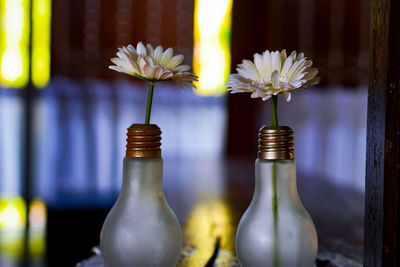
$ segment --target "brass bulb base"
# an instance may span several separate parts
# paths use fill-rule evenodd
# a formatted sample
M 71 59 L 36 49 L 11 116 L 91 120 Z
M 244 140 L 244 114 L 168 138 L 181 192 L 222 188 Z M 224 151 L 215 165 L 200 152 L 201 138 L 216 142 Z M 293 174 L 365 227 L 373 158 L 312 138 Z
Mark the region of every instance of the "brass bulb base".
M 259 145 L 258 158 L 268 160 L 289 160 L 294 159 L 294 152 L 293 145 L 294 147 L 293 138 L 293 133 L 292 129 L 287 126 L 263 126 L 259 132 Z
M 157 125 L 153 124 L 132 124 L 128 129 L 127 138 L 126 153 L 126 157 L 133 158 L 161 158 L 161 130 Z

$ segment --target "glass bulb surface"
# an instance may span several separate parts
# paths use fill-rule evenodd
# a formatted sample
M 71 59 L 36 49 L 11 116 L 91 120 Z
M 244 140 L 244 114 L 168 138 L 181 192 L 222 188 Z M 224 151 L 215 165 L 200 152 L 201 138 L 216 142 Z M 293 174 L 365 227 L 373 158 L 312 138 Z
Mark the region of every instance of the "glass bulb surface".
M 250 205 L 242 217 L 238 227 L 236 238 L 236 251 L 240 262 L 243 267 L 312 267 L 317 256 L 318 246 L 317 234 L 311 218 L 303 206 L 298 195 L 296 181 L 296 165 L 294 160 L 265 160 L 257 159 L 255 165 L 256 178 L 254 194 Z
M 127 266 L 144 267 L 160 266 L 165 267 L 170 267 L 175 266 L 179 259 L 182 243 L 181 230 L 177 218 L 165 199 L 162 184 L 163 162 L 162 158 L 127 158 L 124 159 L 122 190 L 116 202 L 107 217 L 102 228 L 100 247 L 105 262 L 108 267 L 123 267 Z

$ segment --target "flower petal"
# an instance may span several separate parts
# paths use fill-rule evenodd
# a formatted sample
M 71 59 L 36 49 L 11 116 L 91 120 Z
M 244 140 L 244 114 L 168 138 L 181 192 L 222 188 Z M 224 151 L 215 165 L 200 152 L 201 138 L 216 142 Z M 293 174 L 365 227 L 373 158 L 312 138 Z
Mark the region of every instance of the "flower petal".
M 316 68 L 313 68 L 309 69 L 307 74 L 304 77 L 304 79 L 309 80 L 313 79 L 318 73 L 318 69 Z
M 161 66 L 157 65 L 156 67 L 155 65 L 153 72 L 154 78 L 159 79 L 160 79 L 161 76 L 163 72 L 163 70 Z
M 307 81 L 304 85 L 304 87 L 312 86 L 318 84 L 320 81 L 320 77 L 316 77 L 311 80 Z
M 147 64 L 144 58 L 140 56 L 139 55 L 137 62 L 139 67 L 140 73 L 141 74 L 145 73 L 144 72 L 144 66 L 147 65 Z
M 120 67 L 123 68 L 132 73 L 137 72 L 137 66 L 134 62 L 134 64 L 130 64 L 130 62 L 120 58 L 113 58 L 112 57 L 111 62 Z
M 254 53 L 254 63 L 259 73 L 261 79 L 262 78 L 269 78 L 269 76 L 266 65 L 265 66 L 264 61 L 262 55 L 256 53 L 255 55 Z
M 152 79 L 150 78 L 154 78 L 153 69 L 150 65 L 145 65 L 143 68 L 143 75 L 147 78 Z
M 283 92 L 284 97 L 285 97 L 287 102 L 290 102 L 291 98 L 291 92 Z
M 163 67 L 167 68 L 167 65 L 168 63 L 171 59 L 173 55 L 173 50 L 172 48 L 168 48 L 167 51 L 166 49 L 162 56 L 159 64 Z
M 161 80 L 165 80 L 169 79 L 173 77 L 173 75 L 172 71 L 167 70 L 163 70 L 165 71 L 161 74 L 160 78 Z
M 272 57 L 272 69 L 273 71 L 277 70 L 279 73 L 281 69 L 281 56 L 279 52 L 280 51 L 275 51 L 275 52 Z
M 297 52 L 296 51 L 292 51 L 292 52 L 289 57 L 292 57 L 293 60 L 295 60 L 297 55 Z
M 300 53 L 299 53 L 296 59 L 296 61 L 302 60 L 304 57 L 304 53 L 302 52 Z
M 168 67 L 168 68 L 173 70 L 179 65 L 183 62 L 184 58 L 184 56 L 182 55 L 179 55 L 172 57 L 168 63 L 166 67 Z
M 137 45 L 137 52 L 138 56 L 140 56 L 145 57 L 147 53 L 146 49 L 142 42 L 139 42 Z
M 146 62 L 152 67 L 156 66 L 155 65 L 153 61 L 152 57 L 148 56 L 146 58 Z
M 188 65 L 180 65 L 176 67 L 175 66 L 174 71 L 186 71 L 190 70 L 191 67 Z
M 260 77 L 256 67 L 253 62 L 252 62 L 248 60 L 243 60 L 242 64 L 238 65 L 239 66 L 240 66 L 237 70 L 239 74 L 246 78 L 254 80 L 258 80 L 259 78 Z
M 138 55 L 136 50 L 132 45 L 128 45 L 128 47 L 126 49 L 127 53 L 128 53 L 132 60 L 136 61 Z
M 281 52 L 281 66 L 282 68 L 285 61 L 286 61 L 287 57 L 286 49 L 283 49 Z
M 161 59 L 163 54 L 163 50 L 162 46 L 157 46 L 154 52 L 154 57 L 153 55 L 154 63 L 156 64 L 160 64 Z
M 279 83 L 279 79 L 280 75 L 278 70 L 275 70 L 272 74 L 271 76 L 272 86 L 275 90 L 276 89 L 280 88 Z
M 269 99 L 269 97 L 270 99 L 272 95 L 267 95 L 261 98 L 263 99 L 261 100 L 265 101 Z
M 147 44 L 147 55 L 151 57 L 155 56 L 154 55 L 154 50 L 151 44 Z
M 270 77 L 272 73 L 272 61 L 270 53 L 267 49 L 263 54 L 264 65 L 266 66 L 267 76 L 265 77 Z
M 285 61 L 282 68 L 281 72 L 281 76 L 287 76 L 289 70 L 292 65 L 293 59 L 292 57 L 288 57 Z

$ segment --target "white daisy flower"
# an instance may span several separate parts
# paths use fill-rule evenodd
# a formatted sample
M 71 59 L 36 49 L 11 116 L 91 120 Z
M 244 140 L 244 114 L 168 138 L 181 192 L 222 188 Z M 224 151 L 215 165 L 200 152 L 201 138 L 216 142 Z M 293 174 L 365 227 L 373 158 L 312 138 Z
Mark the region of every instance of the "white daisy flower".
M 187 87 L 196 88 L 192 81 L 197 81 L 197 77 L 194 73 L 190 72 L 190 65 L 181 65 L 184 59 L 184 55 L 177 55 L 173 56 L 173 48 L 168 48 L 164 52 L 162 46 L 158 46 L 154 49 L 151 44 L 147 44 L 145 48 L 143 43 L 139 42 L 136 48 L 131 45 L 120 47 L 116 58 L 112 58 L 111 60 L 115 65 L 108 66 L 110 69 L 128 74 L 143 80 L 154 82 L 172 80 L 177 82 L 182 88 Z
M 249 60 L 244 60 L 236 69 L 238 73 L 229 75 L 229 79 L 225 85 L 229 87 L 228 90 L 232 93 L 250 92 L 252 98 L 260 97 L 264 101 L 282 92 L 288 102 L 291 100 L 291 91 L 302 88 L 305 88 L 317 84 L 321 79 L 315 76 L 319 73 L 317 68 L 312 68 L 312 61 L 306 58 L 303 53 L 297 54 L 295 50 L 287 58 L 286 50 L 271 52 L 267 50 L 262 54 L 254 54 L 254 63 Z

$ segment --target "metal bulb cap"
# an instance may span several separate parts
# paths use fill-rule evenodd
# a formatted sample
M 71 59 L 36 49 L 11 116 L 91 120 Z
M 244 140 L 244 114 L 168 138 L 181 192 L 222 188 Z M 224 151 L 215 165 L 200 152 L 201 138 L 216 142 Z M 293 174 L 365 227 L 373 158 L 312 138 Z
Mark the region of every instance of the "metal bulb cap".
M 268 160 L 290 160 L 294 159 L 294 152 L 293 145 L 294 147 L 293 138 L 293 131 L 290 127 L 286 126 L 263 126 L 259 132 L 259 145 L 258 158 Z
M 128 129 L 127 138 L 126 153 L 126 157 L 133 158 L 161 158 L 161 131 L 159 127 L 154 124 L 132 124 Z

